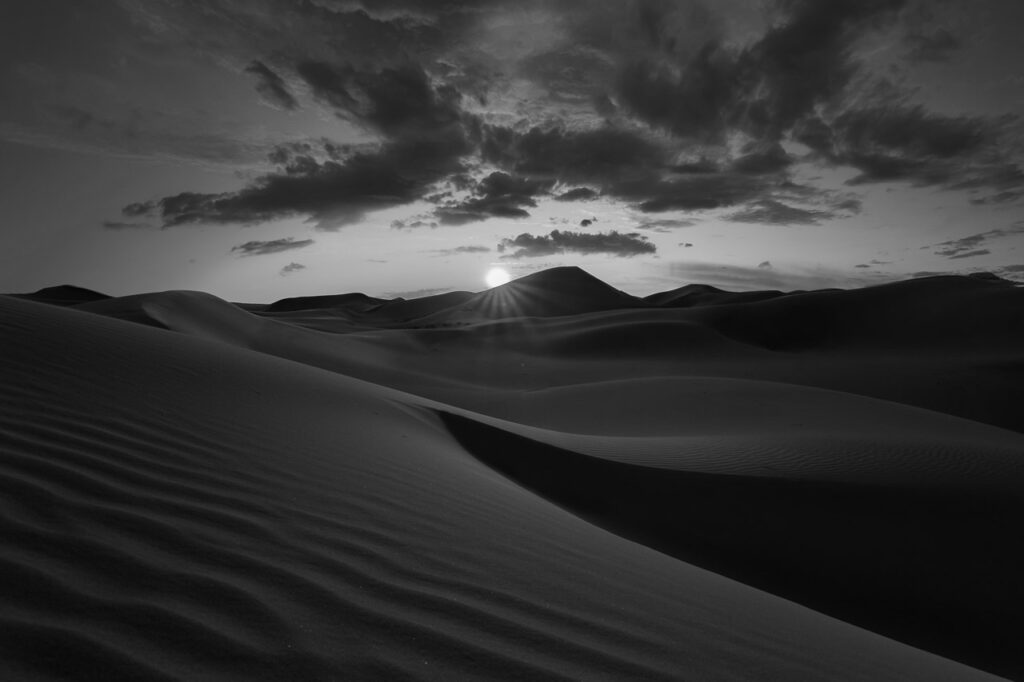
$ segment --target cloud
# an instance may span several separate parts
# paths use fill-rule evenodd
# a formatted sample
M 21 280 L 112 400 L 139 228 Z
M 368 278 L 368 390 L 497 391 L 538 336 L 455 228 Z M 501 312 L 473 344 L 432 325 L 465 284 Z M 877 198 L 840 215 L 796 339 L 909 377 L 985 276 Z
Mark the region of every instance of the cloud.
M 721 208 L 751 201 L 770 191 L 775 183 L 759 176 L 730 173 L 670 176 L 664 179 L 643 178 L 621 182 L 610 186 L 607 190 L 609 194 L 635 202 L 638 209 L 645 213 L 675 210 L 700 210 Z
M 992 240 L 1024 233 L 1024 222 L 1018 222 L 1006 228 L 999 228 L 966 236 L 958 239 L 945 241 L 935 245 L 939 248 L 933 253 L 951 259 L 965 258 L 989 254 L 991 250 L 981 248 Z
M 734 222 L 782 225 L 797 224 L 817 224 L 820 220 L 831 217 L 833 214 L 823 211 L 811 210 L 793 207 L 771 199 L 762 199 L 739 211 L 725 216 L 725 219 Z
M 861 172 L 849 184 L 908 181 L 920 186 L 938 185 L 953 189 L 986 189 L 998 192 L 999 199 L 992 197 L 977 199 L 977 204 L 1016 199 L 1024 182 L 1024 171 L 1006 157 L 999 144 L 1010 121 L 1008 117 L 950 116 L 930 113 L 922 107 L 897 104 L 848 109 L 829 122 L 814 118 L 803 121 L 796 133 L 797 139 L 812 148 L 833 164 L 851 166 Z
M 1016 282 L 1019 284 L 1024 283 L 1024 264 L 1016 264 L 999 267 L 995 269 L 994 273 L 1005 279 Z
M 927 32 L 918 28 L 909 30 L 904 37 L 904 43 L 907 49 L 907 57 L 914 62 L 939 62 L 948 61 L 956 50 L 962 47 L 961 41 L 947 29 L 940 27 Z
M 275 108 L 286 110 L 296 110 L 299 105 L 297 101 L 282 78 L 262 62 L 257 60 L 252 62 L 245 68 L 245 72 L 254 75 L 256 79 L 256 89 L 262 97 L 264 102 Z
M 451 202 L 436 210 L 435 214 L 442 224 L 455 225 L 478 221 L 493 217 L 517 218 L 528 217 L 529 213 L 523 207 L 536 207 L 535 196 L 547 193 L 553 185 L 554 181 L 507 174 L 496 170 L 484 178 L 474 187 L 472 196 L 460 202 Z
M 599 196 L 599 192 L 593 189 L 585 187 L 580 187 L 569 190 L 553 198 L 558 201 L 568 202 L 571 201 L 585 201 L 594 199 Z
M 793 159 L 786 153 L 781 145 L 776 142 L 754 143 L 745 146 L 743 155 L 733 160 L 731 166 L 731 170 L 738 173 L 755 174 L 768 174 L 777 173 L 786 169 L 793 163 Z
M 616 231 L 594 234 L 578 233 L 555 230 L 546 236 L 523 233 L 514 238 L 503 239 L 498 246 L 498 252 L 512 251 L 501 258 L 517 259 L 541 257 L 570 252 L 588 254 L 605 253 L 625 257 L 655 253 L 657 248 L 645 237 L 637 233 L 620 233 Z
M 639 229 L 651 230 L 659 232 L 667 232 L 673 229 L 687 228 L 697 225 L 697 221 L 686 219 L 641 219 L 636 226 Z
M 279 276 L 285 276 L 303 270 L 307 269 L 305 265 L 296 262 L 292 262 L 280 269 Z
M 418 218 L 404 220 L 393 220 L 389 226 L 393 229 L 412 229 L 426 227 L 433 229 L 438 227 L 438 223 L 435 221 L 429 221 Z
M 951 259 L 962 259 L 991 254 L 991 251 L 987 249 L 980 249 L 948 256 Z
M 275 146 L 270 158 L 280 166 L 276 172 L 261 175 L 239 191 L 212 194 L 185 192 L 145 204 L 131 204 L 123 209 L 132 215 L 159 214 L 165 227 L 195 223 L 223 223 L 252 224 L 305 214 L 320 229 L 335 229 L 360 219 L 367 211 L 411 202 L 422 197 L 433 183 L 464 169 L 460 158 L 472 151 L 464 124 L 450 93 L 433 90 L 424 72 L 412 66 L 377 71 L 374 76 L 347 68 L 340 71 L 321 63 L 308 63 L 306 75 L 320 97 L 386 135 L 373 151 L 325 142 L 319 158 L 301 146 Z
M 270 157 L 278 170 L 260 175 L 237 191 L 221 193 L 183 192 L 131 207 L 170 226 L 201 222 L 248 224 L 295 216 L 306 217 L 323 229 L 334 229 L 361 218 L 368 211 L 424 200 L 436 206 L 433 220 L 399 221 L 403 227 L 471 223 L 493 218 L 526 218 L 541 196 L 572 202 L 602 197 L 623 201 L 645 213 L 735 208 L 734 219 L 782 224 L 812 223 L 841 211 L 859 212 L 859 203 L 807 184 L 798 197 L 791 181 L 795 166 L 809 160 L 858 169 L 854 184 L 901 181 L 975 191 L 975 203 L 1010 202 L 1024 196 L 1024 173 L 998 146 L 1009 127 L 1007 120 L 944 116 L 916 107 L 892 84 L 884 100 L 862 48 L 873 31 L 899 42 L 916 60 L 942 58 L 959 40 L 946 29 L 906 18 L 916 0 L 767 0 L 763 3 L 648 0 L 608 3 L 561 0 L 522 3 L 500 0 L 414 2 L 410 0 L 305 0 L 299 2 L 212 0 L 203 14 L 169 1 L 129 10 L 153 32 L 152 40 L 178 40 L 228 61 L 254 79 L 263 100 L 286 110 L 297 107 L 296 93 L 312 95 L 306 101 L 370 135 L 372 146 L 303 141 L 277 145 Z M 742 9 L 754 17 L 740 36 L 733 12 Z M 812 149 L 808 158 L 791 151 L 794 140 Z M 480 172 L 498 171 L 476 183 Z
M 488 253 L 492 250 L 488 247 L 477 245 L 469 245 L 465 246 L 459 246 L 454 248 L 439 250 L 437 253 L 444 256 L 448 256 L 464 254 Z
M 649 136 L 638 132 L 608 126 L 587 130 L 571 130 L 561 126 L 546 127 L 534 126 L 523 134 L 509 128 L 484 125 L 480 131 L 482 145 L 481 152 L 483 159 L 519 174 L 555 179 L 569 183 L 590 181 L 604 183 L 622 180 L 664 165 L 668 160 L 668 151 Z
M 307 247 L 315 242 L 311 239 L 300 240 L 291 237 L 265 241 L 255 240 L 246 242 L 231 249 L 232 252 L 237 252 L 242 256 L 266 255 Z
M 1024 197 L 1024 188 L 1019 189 L 999 191 L 988 196 L 975 198 L 970 199 L 970 203 L 974 205 L 994 205 L 1010 203 Z M 1024 177 L 1021 177 L 1022 181 L 1024 181 Z
M 769 142 L 777 140 L 801 118 L 841 94 L 859 68 L 852 48 L 856 41 L 869 30 L 890 19 L 906 4 L 904 0 L 841 0 L 825 3 L 812 0 L 777 0 L 773 4 L 777 15 L 761 37 L 742 49 L 729 48 L 720 30 L 708 17 L 695 23 L 706 27 L 702 35 L 689 36 L 696 50 L 680 47 L 675 36 L 664 35 L 665 15 L 674 11 L 669 3 L 646 3 L 652 28 L 648 33 L 651 48 L 628 63 L 621 72 L 616 95 L 631 114 L 682 137 L 722 141 L 727 131 L 735 128 Z
M 340 67 L 317 61 L 302 61 L 295 67 L 298 74 L 311 88 L 315 96 L 331 106 L 339 117 L 354 120 L 388 137 L 394 137 L 413 132 L 431 132 L 459 124 L 462 118 L 458 92 L 450 86 L 433 87 L 426 72 L 420 67 L 411 63 L 393 67 L 384 67 L 376 71 L 357 71 L 350 66 Z

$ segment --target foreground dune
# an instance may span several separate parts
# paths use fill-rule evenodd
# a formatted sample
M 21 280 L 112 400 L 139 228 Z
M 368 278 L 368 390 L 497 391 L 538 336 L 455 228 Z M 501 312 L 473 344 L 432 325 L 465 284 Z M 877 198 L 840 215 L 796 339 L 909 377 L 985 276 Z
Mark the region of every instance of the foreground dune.
M 198 292 L 171 292 L 116 298 L 68 287 L 0 301 L 0 482 L 0 592 L 0 675 L 5 679 L 466 679 L 965 680 L 1024 674 L 1017 622 L 1024 599 L 1015 547 L 1024 505 L 1024 428 L 1013 405 L 1024 333 L 1022 290 L 1002 282 L 942 277 L 864 290 L 731 298 L 698 288 L 637 300 L 576 270 L 560 268 L 480 294 L 458 293 L 403 303 L 350 295 L 241 307 Z

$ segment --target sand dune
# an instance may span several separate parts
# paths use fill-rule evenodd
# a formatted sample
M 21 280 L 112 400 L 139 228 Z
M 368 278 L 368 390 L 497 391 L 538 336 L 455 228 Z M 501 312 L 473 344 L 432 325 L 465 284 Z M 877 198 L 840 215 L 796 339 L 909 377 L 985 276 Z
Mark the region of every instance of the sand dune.
M 1020 394 L 1023 291 L 1004 282 L 942 277 L 867 289 L 734 298 L 697 288 L 643 300 L 618 291 L 576 269 L 557 269 L 484 292 L 387 303 L 352 294 L 242 307 L 196 291 L 109 298 L 67 290 L 0 300 L 0 481 L 0 592 L 0 675 L 5 679 L 503 679 L 961 680 L 1024 675 L 1016 615 L 1024 604 L 1014 544 L 1024 509 L 1024 428 L 1013 402 Z

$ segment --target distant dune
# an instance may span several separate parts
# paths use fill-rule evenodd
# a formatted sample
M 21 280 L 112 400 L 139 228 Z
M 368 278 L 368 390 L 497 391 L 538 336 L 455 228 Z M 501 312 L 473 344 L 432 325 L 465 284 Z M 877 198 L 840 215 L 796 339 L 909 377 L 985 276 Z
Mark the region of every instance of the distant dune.
M 353 293 L 238 305 L 201 292 L 173 291 L 114 297 L 68 285 L 0 299 L 0 679 L 23 680 L 536 680 L 975 680 L 1024 677 L 1020 614 L 1024 608 L 1024 564 L 1017 552 L 1024 502 L 1024 288 L 996 278 L 937 276 L 854 290 L 732 293 L 694 283 L 639 299 L 574 268 L 555 268 L 488 290 L 391 301 Z

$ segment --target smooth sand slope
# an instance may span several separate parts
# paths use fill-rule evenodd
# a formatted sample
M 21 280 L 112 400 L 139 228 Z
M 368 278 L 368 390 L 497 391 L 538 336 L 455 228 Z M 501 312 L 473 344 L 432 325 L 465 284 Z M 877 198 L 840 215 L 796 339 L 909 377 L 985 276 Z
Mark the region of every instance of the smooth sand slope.
M 19 300 L 0 296 L 0 678 L 9 679 L 463 679 L 959 680 L 1024 675 L 1018 620 L 1024 601 L 1015 549 L 1024 507 L 1024 426 L 1013 404 L 1024 348 L 1024 291 L 1006 283 L 968 278 L 937 278 L 868 289 L 730 298 L 699 288 L 638 300 L 570 267 L 544 272 L 487 292 L 388 302 L 351 294 L 242 307 L 193 291 L 114 298 L 61 286 Z

